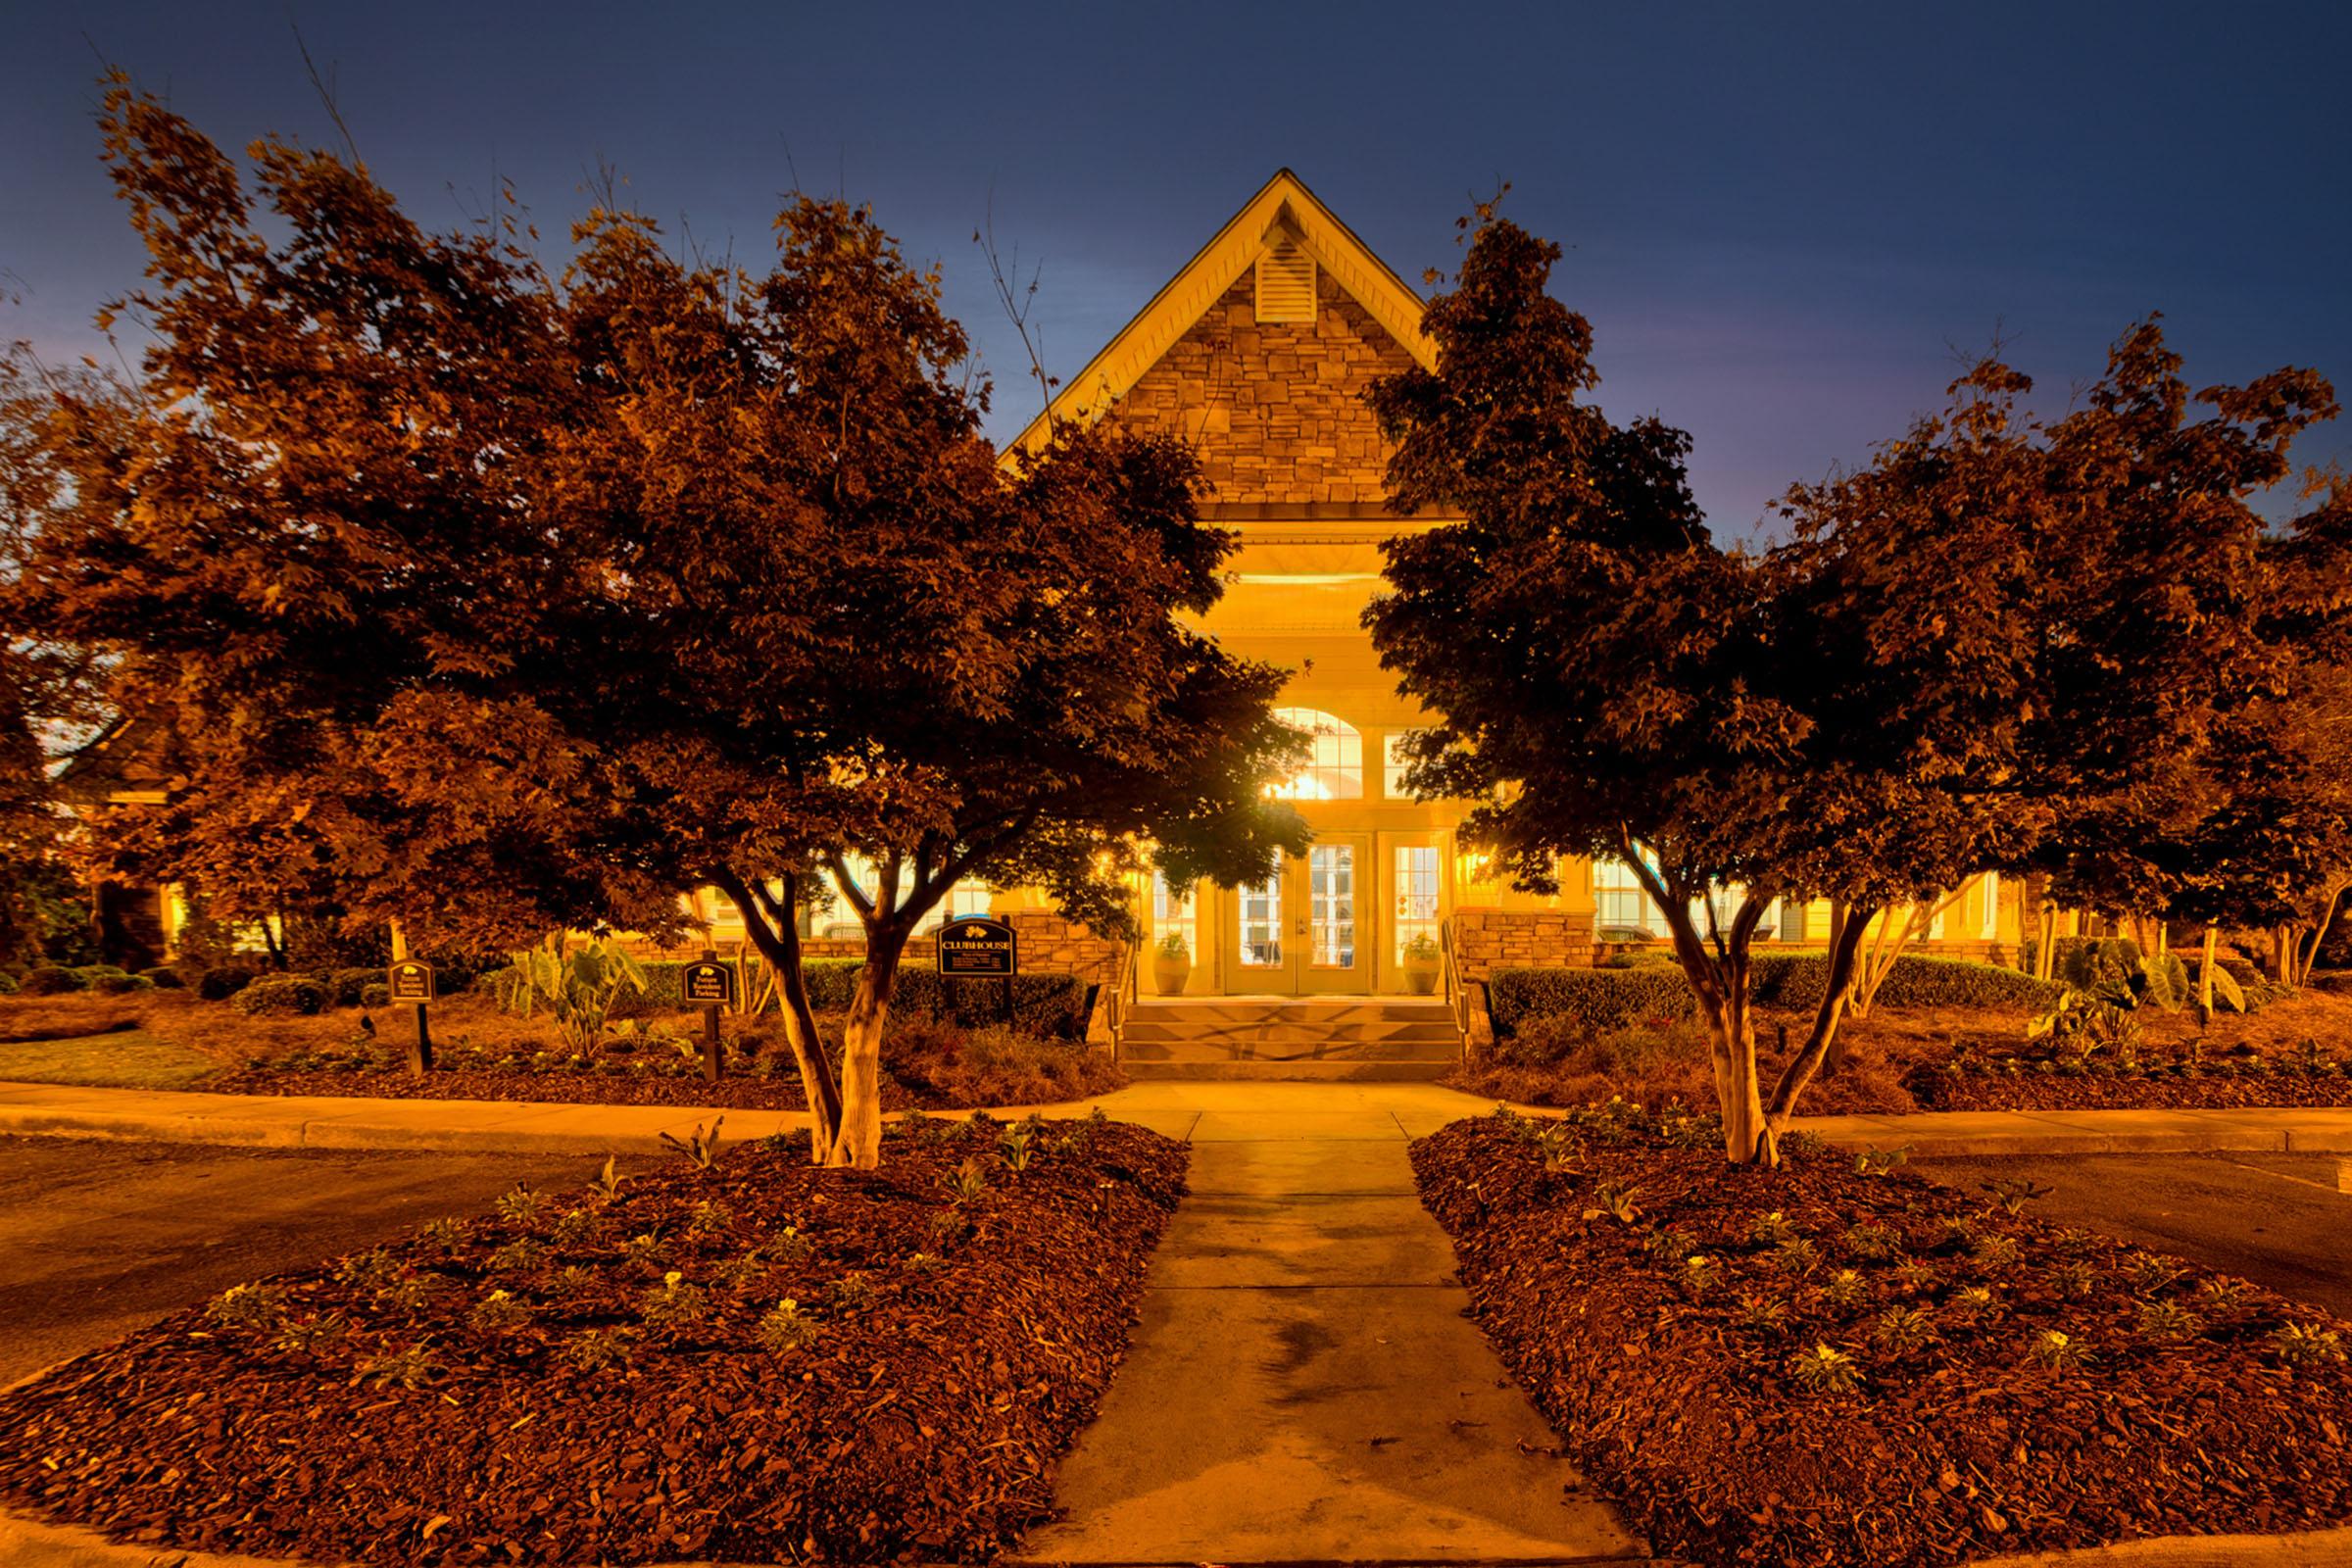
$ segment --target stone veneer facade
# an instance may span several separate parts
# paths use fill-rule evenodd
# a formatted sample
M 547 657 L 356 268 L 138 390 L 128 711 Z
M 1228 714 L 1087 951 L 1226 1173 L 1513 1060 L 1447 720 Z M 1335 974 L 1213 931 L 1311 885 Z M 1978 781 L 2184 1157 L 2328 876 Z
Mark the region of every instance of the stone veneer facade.
M 1414 360 L 1326 274 L 1317 273 L 1318 308 L 1310 322 L 1258 322 L 1252 274 L 1247 271 L 1120 401 L 1114 416 L 1130 429 L 1178 435 L 1197 444 L 1214 504 L 1377 504 L 1384 499 L 1383 475 L 1389 452 L 1362 396 L 1375 378 L 1409 368 Z
M 1587 966 L 1594 962 L 1597 954 L 1592 912 L 1580 910 L 1456 907 L 1453 917 L 1457 958 L 1464 979 L 1488 981 L 1498 968 Z
M 1016 930 L 1019 967 L 1023 973 L 1076 975 L 1090 984 L 1110 985 L 1118 979 L 1121 944 L 1051 909 L 1022 909 L 998 915 Z M 866 946 L 861 938 L 803 938 L 803 956 L 809 959 L 862 958 Z M 937 965 L 936 936 L 921 935 L 907 941 L 904 962 L 922 968 Z M 688 960 L 701 955 L 699 943 L 671 949 L 645 949 L 641 956 Z

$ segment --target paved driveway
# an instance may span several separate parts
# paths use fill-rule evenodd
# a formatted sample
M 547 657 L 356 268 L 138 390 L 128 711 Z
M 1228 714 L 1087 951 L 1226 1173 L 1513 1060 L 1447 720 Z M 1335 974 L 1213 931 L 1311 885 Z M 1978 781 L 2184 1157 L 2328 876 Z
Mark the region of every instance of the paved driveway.
M 0 1139 L 0 1385 L 107 1342 L 175 1309 L 206 1299 L 233 1284 L 304 1266 L 403 1235 L 434 1217 L 476 1211 L 518 1181 L 553 1189 L 578 1186 L 594 1174 L 594 1163 L 578 1156 L 302 1152 L 36 1137 Z
M 2211 1154 L 2024 1156 L 1921 1159 L 1908 1167 L 1938 1182 L 1976 1192 L 1984 1181 L 2023 1175 L 2054 1190 L 2033 1207 L 2042 1217 L 2110 1234 L 2132 1244 L 2192 1258 L 2343 1316 L 2352 1318 L 2352 1161 L 2341 1155 L 2219 1153 Z

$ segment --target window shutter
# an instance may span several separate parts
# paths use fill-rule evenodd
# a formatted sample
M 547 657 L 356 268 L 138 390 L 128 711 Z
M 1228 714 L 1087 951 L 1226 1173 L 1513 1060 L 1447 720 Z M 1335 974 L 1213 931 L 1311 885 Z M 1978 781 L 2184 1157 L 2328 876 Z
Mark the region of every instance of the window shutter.
M 1294 238 L 1279 235 L 1256 263 L 1256 319 L 1260 322 L 1310 322 L 1314 319 L 1316 297 L 1316 268 L 1313 260 Z

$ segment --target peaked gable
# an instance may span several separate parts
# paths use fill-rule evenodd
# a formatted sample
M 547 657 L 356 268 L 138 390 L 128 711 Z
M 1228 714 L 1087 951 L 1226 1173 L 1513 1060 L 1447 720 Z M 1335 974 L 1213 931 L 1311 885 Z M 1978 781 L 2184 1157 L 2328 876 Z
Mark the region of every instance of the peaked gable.
M 1302 255 L 1313 263 L 1316 284 L 1316 327 L 1330 308 L 1347 317 L 1346 332 L 1397 368 L 1413 362 L 1434 369 L 1436 349 L 1421 329 L 1423 302 L 1287 169 L 1278 172 L 1099 354 L 1052 401 L 1053 421 L 1098 419 L 1120 406 L 1181 344 L 1200 345 L 1244 320 L 1274 334 L 1286 323 L 1261 313 L 1256 265 L 1272 251 L 1285 260 Z M 1319 361 L 1314 367 L 1283 366 L 1275 368 L 1316 379 L 1345 379 Z M 1021 435 L 1018 445 L 1033 446 L 1045 440 L 1050 420 L 1041 415 Z M 1183 433 L 1214 442 L 1217 433 L 1203 427 Z M 1317 331 L 1303 349 L 1323 347 L 1325 334 Z

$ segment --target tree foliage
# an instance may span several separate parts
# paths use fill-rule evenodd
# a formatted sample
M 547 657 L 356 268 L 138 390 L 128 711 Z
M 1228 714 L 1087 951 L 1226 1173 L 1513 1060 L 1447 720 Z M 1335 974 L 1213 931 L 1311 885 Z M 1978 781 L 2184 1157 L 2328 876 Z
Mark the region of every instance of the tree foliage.
M 103 399 L 58 389 L 29 426 L 67 475 L 70 502 L 42 526 L 14 604 L 46 640 L 103 656 L 116 708 L 162 723 L 170 787 L 165 805 L 99 825 L 122 870 L 201 884 L 217 914 L 254 916 L 298 896 L 360 928 L 398 918 L 419 942 L 522 946 L 551 926 L 680 933 L 679 892 L 711 881 L 732 895 L 793 1002 L 788 1025 L 817 1110 L 819 1152 L 868 1165 L 877 1154 L 879 1036 L 907 938 L 960 877 L 1045 886 L 1078 916 L 1120 929 L 1128 876 L 1151 855 L 1173 875 L 1256 876 L 1300 826 L 1263 794 L 1297 744 L 1271 713 L 1280 671 L 1232 660 L 1184 621 L 1215 599 L 1231 537 L 1198 522 L 1191 452 L 1108 429 L 1065 430 L 1045 450 L 1003 462 L 979 432 L 988 393 L 931 272 L 911 268 L 865 211 L 799 197 L 779 217 L 772 264 L 757 273 L 672 249 L 653 223 L 605 200 L 573 227 L 568 262 L 551 271 L 518 206 L 456 235 L 423 231 L 359 165 L 270 139 L 249 149 L 252 178 L 190 125 L 118 77 L 104 119 L 108 159 L 151 258 L 148 286 L 126 303 L 152 334 L 135 382 Z M 835 871 L 869 937 L 841 1083 L 827 1070 L 799 983 L 797 914 L 818 870 Z M 845 876 L 852 856 L 875 867 L 862 892 Z
M 1729 1154 L 1766 1159 L 1804 1087 L 1833 1055 L 1864 934 L 1883 912 L 1932 905 L 1980 870 L 2035 864 L 2107 814 L 2193 816 L 2218 779 L 2236 692 L 2277 689 L 2280 653 L 2256 628 L 2268 597 L 2247 492 L 2276 478 L 2293 433 L 2333 410 L 2325 382 L 2298 370 L 2203 395 L 2218 416 L 2190 421 L 2153 321 L 2126 336 L 2082 412 L 2045 429 L 2022 412 L 2028 379 L 1988 360 L 1954 383 L 1949 407 L 1884 446 L 1868 468 L 1788 493 L 1787 541 L 1757 555 L 1714 542 L 1683 480 L 1688 437 L 1653 418 L 1617 425 L 1583 398 L 1596 385 L 1588 323 L 1544 291 L 1559 252 L 1482 208 L 1454 287 L 1428 307 L 1439 365 L 1387 379 L 1372 404 L 1396 450 L 1389 477 L 1396 506 L 1460 517 L 1390 546 L 1391 594 L 1366 613 L 1377 648 L 1403 687 L 1442 716 L 1418 745 L 1413 786 L 1484 801 L 1464 825 L 1526 887 L 1549 888 L 1559 857 L 1615 858 L 1631 866 L 1658 907 L 1710 1028 Z M 1748 948 L 1773 898 L 1830 898 L 1845 915 L 1831 938 L 1831 979 L 1806 1037 L 1768 1086 L 1757 1070 Z

